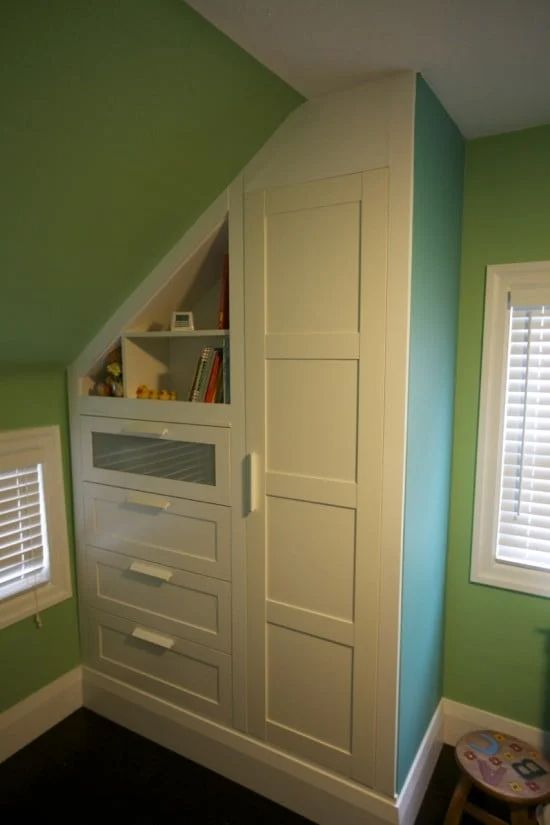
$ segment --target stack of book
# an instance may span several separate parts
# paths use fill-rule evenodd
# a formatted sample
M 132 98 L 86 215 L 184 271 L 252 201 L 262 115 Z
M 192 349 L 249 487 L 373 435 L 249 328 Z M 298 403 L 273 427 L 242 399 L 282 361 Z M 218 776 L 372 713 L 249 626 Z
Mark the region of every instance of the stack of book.
M 224 346 L 220 348 L 208 346 L 202 348 L 195 372 L 194 378 L 189 395 L 189 401 L 209 403 L 229 403 L 229 385 L 228 381 L 229 371 L 228 367 L 229 353 L 227 342 L 224 342 Z

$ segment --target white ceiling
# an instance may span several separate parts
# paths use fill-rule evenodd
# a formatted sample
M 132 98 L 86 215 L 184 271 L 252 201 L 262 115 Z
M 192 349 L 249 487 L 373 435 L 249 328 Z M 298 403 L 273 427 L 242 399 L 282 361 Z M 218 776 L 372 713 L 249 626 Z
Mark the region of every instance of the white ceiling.
M 420 70 L 467 138 L 508 131 L 550 122 L 550 0 L 186 0 L 190 5 L 242 47 L 305 96 L 310 97 L 358 84 L 375 73 L 404 69 Z

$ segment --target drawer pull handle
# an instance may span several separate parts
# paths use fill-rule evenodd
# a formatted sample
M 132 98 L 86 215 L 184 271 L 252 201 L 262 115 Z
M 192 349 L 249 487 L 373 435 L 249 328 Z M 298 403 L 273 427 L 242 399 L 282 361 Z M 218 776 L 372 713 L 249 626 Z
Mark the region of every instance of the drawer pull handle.
M 149 564 L 145 562 L 137 561 L 133 561 L 129 568 L 133 572 L 135 572 L 162 581 L 169 582 L 173 576 L 173 572 L 164 568 Z
M 137 492 L 127 495 L 126 500 L 126 504 L 142 506 L 165 511 L 171 506 L 171 501 L 142 493 Z
M 137 428 L 129 427 L 122 427 L 120 431 L 121 434 L 137 436 L 141 437 L 162 438 L 167 436 L 169 432 L 168 428 L 164 428 L 155 430 L 141 430 Z
M 133 637 L 151 644 L 168 650 L 173 648 L 175 644 L 175 639 L 147 629 L 146 628 L 136 627 L 131 634 Z

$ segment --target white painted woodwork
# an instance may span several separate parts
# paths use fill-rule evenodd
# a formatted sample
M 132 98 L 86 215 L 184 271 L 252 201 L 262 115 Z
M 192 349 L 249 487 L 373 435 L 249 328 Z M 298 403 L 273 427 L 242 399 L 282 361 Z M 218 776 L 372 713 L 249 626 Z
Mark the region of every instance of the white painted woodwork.
M 352 203 L 336 204 L 317 209 L 311 207 L 293 211 L 267 212 L 269 223 L 267 238 L 267 253 L 270 263 L 271 277 L 267 286 L 266 334 L 317 332 L 356 332 L 358 327 L 359 253 L 359 203 Z
M 229 722 L 231 718 L 231 659 L 227 654 L 183 639 L 179 636 L 166 634 L 156 619 L 145 624 L 88 607 L 82 618 L 84 631 L 86 659 L 89 663 L 111 676 L 143 690 L 154 694 L 176 705 L 221 721 Z
M 208 346 L 215 348 L 222 347 L 225 336 L 216 334 L 196 336 L 167 333 L 161 336 L 133 334 L 122 338 L 122 347 L 125 381 L 125 392 L 128 399 L 136 398 L 136 392 L 139 385 L 145 384 L 149 389 L 175 391 L 177 396 L 177 403 L 188 401 L 194 378 L 197 363 L 203 347 Z M 167 403 L 154 401 L 155 405 Z M 221 406 L 210 403 L 208 406 Z
M 285 359 L 269 359 L 266 364 L 266 412 L 269 423 L 267 430 L 267 471 L 346 481 L 355 481 L 356 475 L 357 381 L 357 365 L 353 361 Z M 312 405 L 316 407 L 312 416 Z
M 231 426 L 235 407 L 235 399 L 233 404 L 200 403 L 183 401 L 161 401 L 145 399 L 118 398 L 80 395 L 74 398 L 73 403 L 75 414 L 94 416 L 119 417 L 135 420 L 173 422 L 210 426 L 227 427 Z M 232 363 L 236 359 L 233 351 Z
M 353 621 L 354 609 L 353 583 L 355 560 L 355 511 L 349 509 L 269 496 L 266 503 L 267 535 L 267 594 L 269 599 L 349 621 Z
M 318 749 L 318 760 L 337 770 L 343 766 L 331 763 L 332 749 L 342 752 L 349 758 L 351 746 L 351 692 L 353 651 L 349 647 L 284 627 L 269 623 L 267 634 L 267 722 L 282 727 L 293 734 L 296 751 L 308 757 L 308 747 L 313 739 Z
M 366 782 L 372 782 L 374 767 L 375 692 L 371 674 L 376 673 L 377 617 L 355 608 L 369 584 L 369 563 L 372 557 L 375 569 L 378 546 L 365 543 L 365 522 L 380 520 L 379 496 L 370 501 L 358 493 L 359 480 L 368 471 L 374 484 L 382 485 L 381 462 L 367 468 L 361 462 L 368 456 L 358 434 L 369 441 L 360 420 L 364 417 L 380 430 L 383 411 L 385 316 L 386 312 L 387 170 L 377 171 L 248 194 L 246 218 L 247 397 L 247 450 L 259 456 L 258 507 L 248 518 L 250 555 L 249 590 L 249 697 L 251 732 L 267 741 Z M 379 318 L 372 332 L 365 322 L 371 312 Z
M 158 723 L 143 730 L 166 730 L 176 751 L 182 738 L 203 736 L 215 767 L 248 758 L 274 766 L 283 774 L 282 788 L 300 788 L 287 801 L 298 811 L 305 785 L 313 820 L 333 822 L 325 807 L 329 788 L 355 810 L 350 821 L 397 821 L 394 807 L 410 273 L 415 74 L 405 73 L 305 104 L 289 117 L 238 178 L 212 205 L 115 314 L 72 366 L 69 375 L 78 559 L 84 645 L 90 681 L 117 699 L 98 699 L 98 709 L 113 709 L 113 717 L 132 726 L 137 708 L 154 710 Z M 192 483 L 93 467 L 90 421 L 99 432 L 122 426 L 165 441 L 180 427 L 192 441 L 215 445 L 215 484 Z M 172 336 L 166 328 L 173 308 L 195 311 L 203 329 L 215 327 L 219 273 L 227 244 L 230 252 L 231 404 L 199 404 L 182 400 L 204 336 Z M 128 395 L 141 383 L 178 382 L 178 401 L 103 398 L 87 395 L 94 369 L 113 344 L 123 339 Z M 175 587 L 196 593 L 187 606 L 174 597 L 157 604 L 152 594 Z M 218 602 L 218 634 L 214 634 L 211 596 Z M 103 609 L 94 607 L 93 585 Z
M 69 375 L 79 582 L 84 626 L 98 604 L 121 619 L 135 622 L 138 632 L 199 644 L 189 655 L 186 670 L 206 656 L 202 671 L 214 685 L 213 664 L 220 694 L 217 700 L 193 698 L 193 688 L 186 692 L 184 706 L 242 729 L 246 729 L 245 570 L 242 469 L 244 450 L 243 254 L 242 217 L 242 180 L 237 179 L 213 204 L 118 311 L 72 366 Z M 163 446 L 171 439 L 212 446 L 213 466 L 195 468 L 195 476 L 207 476 L 211 484 L 162 477 L 162 459 L 158 461 L 159 476 L 93 466 L 92 433 L 120 431 L 121 437 L 143 438 L 156 453 L 154 438 Z M 230 340 L 230 382 L 234 395 L 233 404 L 189 403 L 186 399 L 202 345 L 219 345 Z M 138 383 L 177 390 L 177 402 L 91 396 L 87 392 L 106 352 L 121 339 L 126 392 L 133 396 Z M 230 249 L 230 331 L 217 329 L 223 256 Z M 192 334 L 173 334 L 169 329 L 173 310 L 192 310 L 196 327 Z M 169 692 L 162 679 L 156 682 L 153 655 L 150 650 L 151 678 L 139 677 L 141 688 L 165 699 Z M 105 672 L 114 665 L 107 658 L 96 657 L 94 665 Z M 118 677 L 130 682 L 133 671 L 119 664 Z M 179 653 L 178 643 L 168 651 L 174 656 Z M 117 636 L 106 636 L 114 647 Z M 86 651 L 95 649 L 85 640 Z M 217 654 L 211 664 L 208 655 Z
M 245 171 L 245 191 L 256 191 L 298 183 L 345 176 L 364 170 L 373 170 L 387 166 L 389 158 L 389 136 L 392 124 L 392 114 L 395 109 L 400 113 L 399 94 L 403 85 L 410 96 L 414 95 L 414 74 L 410 72 L 376 79 L 371 82 L 334 94 L 317 97 L 307 101 L 291 113 L 283 125 L 249 163 Z
M 175 634 L 194 642 L 229 652 L 231 646 L 230 583 L 154 564 L 136 561 L 130 557 L 92 547 L 86 547 L 87 602 L 98 609 L 121 615 L 143 624 L 153 619 L 163 632 Z
M 85 482 L 82 486 L 85 520 L 84 540 L 87 544 L 187 571 L 221 579 L 231 579 L 231 508 L 172 497 L 163 497 L 110 486 Z
M 197 500 L 227 504 L 230 499 L 229 433 L 223 429 L 173 423 L 136 421 L 83 416 L 81 421 L 83 470 L 86 480 L 143 490 L 161 494 L 180 496 Z M 209 448 L 211 468 L 205 467 L 203 463 L 190 460 L 189 481 L 172 477 L 177 473 L 180 459 L 177 452 L 181 443 Z M 94 450 L 94 435 L 109 434 L 117 437 L 112 439 L 112 457 L 102 449 Z M 143 453 L 138 453 L 139 461 L 135 460 L 136 443 L 143 438 Z M 184 460 L 184 471 L 188 465 Z M 169 457 L 164 457 L 164 449 Z M 113 469 L 108 466 L 112 461 Z M 174 453 L 174 464 L 171 457 Z

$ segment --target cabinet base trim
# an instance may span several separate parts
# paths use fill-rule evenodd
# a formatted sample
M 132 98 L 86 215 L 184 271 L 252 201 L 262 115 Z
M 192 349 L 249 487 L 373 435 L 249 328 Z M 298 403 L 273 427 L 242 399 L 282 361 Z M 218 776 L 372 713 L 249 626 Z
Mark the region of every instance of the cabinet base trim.
M 397 800 L 400 825 L 414 825 L 420 807 L 440 754 L 443 744 L 444 720 L 444 700 L 440 700 L 417 752 Z
M 382 825 L 398 823 L 398 810 L 395 800 L 384 797 L 351 781 L 305 762 L 249 737 L 183 710 L 89 668 L 84 668 L 84 706 L 115 722 L 168 748 L 299 813 L 320 825 L 332 825 L 336 822 L 344 822 L 348 825 Z

